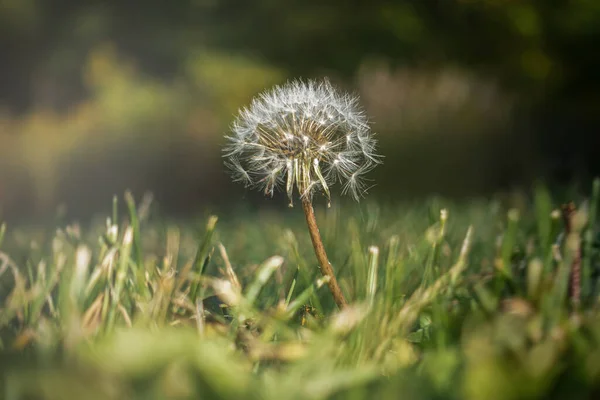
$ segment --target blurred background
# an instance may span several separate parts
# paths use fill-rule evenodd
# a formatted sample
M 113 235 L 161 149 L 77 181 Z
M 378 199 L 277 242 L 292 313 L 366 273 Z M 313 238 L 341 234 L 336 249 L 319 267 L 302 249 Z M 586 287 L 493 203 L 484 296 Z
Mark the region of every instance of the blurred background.
M 235 1 L 231 0 L 124 1 L 92 0 L 0 0 L 0 218 L 7 220 L 45 217 L 65 206 L 69 216 L 83 218 L 110 208 L 112 196 L 130 188 L 137 196 L 151 190 L 164 213 L 184 215 L 212 207 L 235 207 L 238 202 L 267 203 L 262 197 L 231 183 L 222 166 L 220 149 L 235 112 L 261 90 L 295 77 L 314 78 L 328 76 L 336 85 L 360 95 L 378 136 L 385 164 L 372 172 L 374 198 L 403 199 L 437 194 L 456 197 L 484 195 L 527 185 L 540 177 L 557 184 L 587 179 L 600 171 L 600 50 L 600 2 L 596 0 L 406 0 L 402 1 L 276 0 Z

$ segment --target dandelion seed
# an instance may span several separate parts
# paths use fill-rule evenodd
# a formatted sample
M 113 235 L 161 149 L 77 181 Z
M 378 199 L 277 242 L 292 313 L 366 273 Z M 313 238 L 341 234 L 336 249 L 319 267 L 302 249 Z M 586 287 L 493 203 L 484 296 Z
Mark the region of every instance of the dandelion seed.
M 292 81 L 265 92 L 255 98 L 247 108 L 242 108 L 232 126 L 232 135 L 226 137 L 228 142 L 224 150 L 224 156 L 230 160 L 226 164 L 235 180 L 259 189 L 271 196 L 275 190 L 284 188 L 289 201 L 293 205 L 294 190 L 302 197 L 312 198 L 316 191 L 320 190 L 330 203 L 330 187 L 338 182 L 342 183 L 342 194 L 349 193 L 357 200 L 362 196 L 364 174 L 382 161 L 376 150 L 376 142 L 370 131 L 367 119 L 359 107 L 357 98 L 339 92 L 326 80 L 321 82 L 309 81 Z

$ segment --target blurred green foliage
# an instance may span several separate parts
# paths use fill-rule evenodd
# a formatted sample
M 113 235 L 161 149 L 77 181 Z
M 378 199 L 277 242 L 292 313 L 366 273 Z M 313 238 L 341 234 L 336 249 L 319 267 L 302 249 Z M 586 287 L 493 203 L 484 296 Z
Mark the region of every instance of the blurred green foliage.
M 178 76 L 190 53 L 200 48 L 215 48 L 261 56 L 295 75 L 337 71 L 351 77 L 366 58 L 381 57 L 402 64 L 442 65 L 449 62 L 472 66 L 483 72 L 498 76 L 518 90 L 537 100 L 544 96 L 557 97 L 575 95 L 581 100 L 596 92 L 598 82 L 593 72 L 598 66 L 598 58 L 591 50 L 600 32 L 600 8 L 595 0 L 510 1 L 498 0 L 413 0 L 348 2 L 343 6 L 333 0 L 310 2 L 294 0 L 283 3 L 270 0 L 261 0 L 243 3 L 227 0 L 169 2 L 152 0 L 139 7 L 118 2 L 62 0 L 54 4 L 33 0 L 21 1 L 1 0 L 0 9 L 3 43 L 10 44 L 9 64 L 18 75 L 14 85 L 31 85 L 25 79 L 31 71 L 43 71 L 50 77 L 67 82 L 89 49 L 103 41 L 111 41 L 126 53 L 142 61 L 145 70 L 163 77 Z M 4 93 L 5 100 L 19 97 L 14 93 Z M 4 84 L 16 76 L 5 77 Z
M 4 57 L 0 67 L 0 200 L 6 219 L 36 213 L 46 215 L 63 202 L 86 215 L 107 203 L 108 196 L 126 189 L 154 191 L 167 210 L 193 209 L 192 204 L 211 202 L 222 204 L 234 192 L 224 178 L 219 157 L 220 140 L 236 111 L 260 91 L 291 77 L 330 76 L 334 83 L 360 94 L 385 150 L 386 164 L 374 172 L 375 191 L 388 197 L 415 196 L 435 190 L 452 195 L 504 189 L 527 181 L 545 167 L 544 152 L 556 154 L 571 146 L 588 155 L 577 162 L 593 159 L 594 138 L 586 140 L 584 126 L 599 115 L 597 72 L 600 64 L 594 48 L 600 28 L 600 9 L 595 0 L 512 1 L 490 0 L 406 0 L 339 3 L 333 0 L 315 2 L 262 0 L 241 3 L 229 0 L 147 1 L 142 8 L 125 2 L 92 0 L 26 1 L 0 0 L 0 48 Z M 520 118 L 540 111 L 547 126 L 519 125 Z M 554 119 L 566 114 L 566 122 L 557 125 Z M 564 126 L 562 135 L 551 132 L 557 126 Z
M 247 59 L 239 59 L 205 51 L 190 57 L 185 75 L 175 82 L 165 82 L 143 74 L 134 64 L 118 58 L 114 46 L 103 45 L 91 52 L 81 75 L 90 94 L 86 100 L 72 106 L 65 112 L 42 107 L 20 117 L 5 115 L 0 124 L 0 162 L 4 167 L 0 175 L 1 203 L 9 210 L 21 201 L 17 196 L 25 194 L 36 201 L 30 208 L 42 212 L 52 211 L 60 201 L 64 201 L 63 192 L 69 195 L 76 191 L 94 190 L 107 196 L 116 190 L 129 188 L 139 191 L 152 190 L 157 183 L 164 185 L 165 181 L 153 180 L 153 170 L 165 174 L 197 169 L 203 179 L 211 179 L 215 169 L 220 169 L 220 136 L 226 128 L 230 117 L 240 104 L 247 102 L 259 90 L 281 80 L 281 73 L 269 67 Z M 103 199 L 93 199 L 88 210 L 107 202 Z M 171 163 L 167 157 L 182 157 Z M 181 192 L 172 195 L 183 197 Z M 190 180 L 199 176 L 192 174 Z

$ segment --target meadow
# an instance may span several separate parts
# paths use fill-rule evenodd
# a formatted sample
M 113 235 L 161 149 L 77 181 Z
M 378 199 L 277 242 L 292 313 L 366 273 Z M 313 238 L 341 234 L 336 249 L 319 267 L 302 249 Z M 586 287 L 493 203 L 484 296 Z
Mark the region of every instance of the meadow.
M 541 185 L 514 202 L 493 198 L 457 202 L 433 197 L 426 202 L 381 205 L 372 200 L 354 204 L 333 201 L 331 209 L 317 200 L 315 206 L 323 241 L 349 306 L 338 311 L 319 271 L 301 210 L 250 210 L 177 221 L 159 216 L 149 198 L 115 197 L 111 214 L 84 224 L 56 221 L 56 226 L 2 225 L 0 240 L 0 285 L 1 391 L 3 399 L 337 399 L 397 398 L 412 399 L 500 399 L 593 398 L 600 388 L 600 317 L 598 313 L 600 249 L 597 220 L 600 184 L 598 179 L 586 194 L 567 199 L 554 196 Z

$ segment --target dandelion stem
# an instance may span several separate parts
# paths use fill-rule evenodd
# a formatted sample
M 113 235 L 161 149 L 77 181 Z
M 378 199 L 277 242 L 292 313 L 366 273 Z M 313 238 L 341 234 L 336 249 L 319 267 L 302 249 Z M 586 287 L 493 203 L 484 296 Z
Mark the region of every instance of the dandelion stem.
M 328 285 L 333 296 L 334 300 L 339 308 L 342 309 L 347 306 L 347 302 L 336 279 L 331 265 L 328 259 L 319 231 L 312 204 L 309 198 L 305 197 L 302 200 L 302 205 L 305 215 L 309 231 L 315 252 L 317 258 L 320 266 L 321 273 L 325 276 L 329 277 Z

